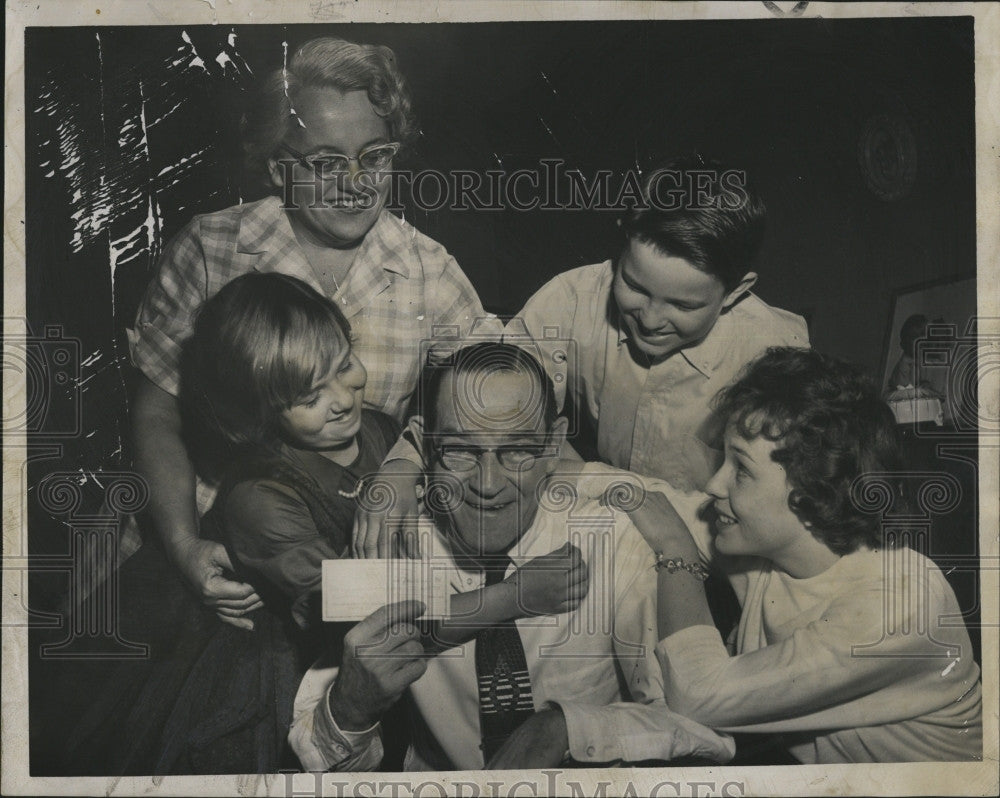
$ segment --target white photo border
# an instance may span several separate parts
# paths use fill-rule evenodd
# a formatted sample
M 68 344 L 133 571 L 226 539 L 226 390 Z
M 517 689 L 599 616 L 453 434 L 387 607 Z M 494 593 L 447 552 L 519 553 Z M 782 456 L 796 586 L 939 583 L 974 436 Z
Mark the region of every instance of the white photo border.
M 980 498 L 984 762 L 869 765 L 612 769 L 421 774 L 354 774 L 132 778 L 31 778 L 28 773 L 26 597 L 19 595 L 19 580 L 3 580 L 2 743 L 2 790 L 3 794 L 236 795 L 495 795 L 596 794 L 603 788 L 606 795 L 829 795 L 833 794 L 986 795 L 998 793 L 998 604 L 1000 564 L 997 442 L 980 436 Z M 769 19 L 780 15 L 829 18 L 919 16 L 972 16 L 975 20 L 978 313 L 992 325 L 979 334 L 991 336 L 994 363 L 1000 323 L 1000 6 L 994 3 L 748 3 L 572 2 L 471 2 L 440 0 L 434 3 L 333 0 L 178 0 L 167 5 L 133 0 L 43 0 L 6 3 L 4 261 L 4 318 L 25 318 L 24 165 L 25 161 L 24 30 L 31 26 L 332 23 L 363 22 L 453 22 L 654 19 Z M 18 551 L 27 524 L 23 489 L 24 447 L 4 442 L 4 554 Z M 24 380 L 4 367 L 4 418 L 22 413 L 26 395 Z M 992 419 L 997 417 L 998 390 L 980 397 Z M 988 354 L 985 342 L 980 348 L 981 363 Z

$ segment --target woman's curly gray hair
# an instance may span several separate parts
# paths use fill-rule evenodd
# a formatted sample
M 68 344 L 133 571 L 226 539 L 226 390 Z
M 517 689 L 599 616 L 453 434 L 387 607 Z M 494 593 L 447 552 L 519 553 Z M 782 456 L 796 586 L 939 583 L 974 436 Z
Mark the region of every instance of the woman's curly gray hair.
M 345 91 L 364 90 L 377 114 L 387 121 L 392 139 L 406 145 L 416 137 L 417 129 L 405 80 L 398 69 L 394 52 L 387 46 L 358 44 L 331 37 L 321 37 L 306 42 L 297 49 L 285 67 L 275 70 L 262 80 L 242 120 L 244 163 L 248 177 L 261 183 L 269 189 L 273 188 L 266 163 L 275 153 L 280 143 L 298 123 L 293 109 L 298 93 L 306 87 L 328 87 Z

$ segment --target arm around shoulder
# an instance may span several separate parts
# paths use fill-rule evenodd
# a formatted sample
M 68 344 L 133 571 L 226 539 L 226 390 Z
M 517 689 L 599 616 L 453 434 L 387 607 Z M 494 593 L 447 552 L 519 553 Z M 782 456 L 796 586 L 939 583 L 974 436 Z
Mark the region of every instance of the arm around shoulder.
M 146 512 L 169 557 L 203 603 L 215 609 L 221 620 L 243 628 L 252 628 L 252 621 L 241 616 L 261 605 L 260 599 L 249 585 L 232 581 L 224 575 L 233 568 L 225 549 L 219 542 L 201 539 L 195 492 L 195 471 L 180 435 L 181 425 L 180 410 L 177 399 L 145 377 L 141 377 L 132 414 L 136 468 L 149 485 L 150 501 Z
M 198 538 L 198 521 L 195 496 L 195 475 L 193 466 L 181 437 L 181 414 L 178 399 L 144 376 L 140 376 L 132 414 L 132 429 L 136 451 L 136 468 L 149 484 L 150 492 L 149 515 L 168 552 L 175 553 L 179 546 Z

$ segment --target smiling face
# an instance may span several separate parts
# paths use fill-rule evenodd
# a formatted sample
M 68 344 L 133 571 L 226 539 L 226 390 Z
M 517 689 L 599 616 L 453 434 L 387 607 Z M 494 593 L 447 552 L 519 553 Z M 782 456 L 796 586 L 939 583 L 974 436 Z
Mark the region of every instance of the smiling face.
M 362 406 L 367 375 L 364 367 L 345 340 L 342 353 L 334 359 L 327 373 L 318 377 L 310 390 L 293 405 L 279 415 L 279 426 L 285 439 L 296 448 L 322 451 L 343 448 L 352 444 L 360 428 Z
M 795 577 L 809 576 L 822 571 L 838 558 L 824 544 L 820 542 L 791 510 L 788 501 L 791 490 L 784 467 L 771 458 L 778 444 L 761 436 L 745 439 L 730 424 L 725 433 L 725 458 L 721 467 L 709 481 L 705 489 L 713 499 L 712 504 L 716 518 L 715 546 L 720 553 L 731 555 L 747 555 L 767 558 Z
M 557 419 L 546 435 L 543 403 L 538 402 L 539 390 L 527 373 L 495 371 L 489 373 L 448 374 L 444 377 L 438 397 L 437 429 L 433 430 L 431 478 L 459 484 L 462 490 L 441 520 L 455 546 L 462 553 L 471 555 L 507 552 L 531 526 L 538 508 L 537 486 L 555 468 L 566 425 L 566 419 Z M 462 459 L 472 465 L 463 471 Z
M 359 170 L 357 162 L 351 161 L 349 173 L 333 179 L 319 179 L 313 170 L 296 161 L 285 151 L 279 150 L 268 163 L 273 184 L 283 189 L 283 198 L 298 207 L 289 209 L 289 216 L 297 233 L 313 245 L 344 248 L 358 244 L 375 223 L 387 199 L 391 180 L 387 174 L 376 181 L 372 175 Z M 389 125 L 375 111 L 364 91 L 343 91 L 328 87 L 307 87 L 298 92 L 293 106 L 302 125 L 295 124 L 285 143 L 309 160 L 325 154 L 340 154 L 355 158 L 369 147 L 389 142 Z M 287 161 L 290 165 L 283 167 L 279 161 Z M 291 181 L 285 189 L 287 176 Z
M 629 335 L 637 349 L 654 360 L 663 358 L 704 338 L 715 324 L 721 312 L 730 307 L 754 283 L 755 277 L 751 272 L 733 291 L 727 292 L 719 278 L 699 269 L 683 258 L 667 254 L 653 245 L 633 238 L 618 260 L 613 283 L 613 294 Z

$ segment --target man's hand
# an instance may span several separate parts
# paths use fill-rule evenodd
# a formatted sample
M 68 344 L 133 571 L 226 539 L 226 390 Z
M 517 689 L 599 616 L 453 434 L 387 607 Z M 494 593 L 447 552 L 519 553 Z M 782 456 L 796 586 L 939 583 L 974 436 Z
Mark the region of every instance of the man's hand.
M 422 602 L 409 600 L 382 607 L 357 624 L 345 635 L 343 660 L 337 678 L 329 693 L 330 710 L 339 728 L 345 731 L 362 731 L 370 728 L 381 719 L 383 713 L 397 701 L 404 690 L 424 673 L 428 662 L 417 626 L 412 622 L 427 609 Z
M 233 566 L 224 546 L 216 541 L 193 538 L 177 546 L 173 558 L 182 574 L 203 604 L 214 609 L 220 620 L 237 627 L 249 630 L 254 628 L 252 620 L 243 616 L 263 606 L 262 601 L 251 585 L 229 579 L 224 574 L 232 571 Z
M 515 730 L 486 766 L 486 770 L 525 769 L 535 769 L 557 767 L 565 757 L 568 746 L 568 734 L 564 715 L 559 708 L 542 710 L 536 713 Z
M 589 569 L 578 546 L 567 543 L 558 549 L 545 555 L 534 558 L 515 571 L 508 579 L 516 584 L 518 608 L 529 616 L 558 614 L 575 610 L 586 596 L 589 590 Z
M 355 517 L 352 538 L 352 551 L 355 558 L 381 558 L 405 556 L 415 559 L 420 558 L 420 547 L 417 520 L 419 513 L 417 490 L 421 475 L 419 466 L 404 460 L 394 460 L 385 464 L 373 482 L 363 485 L 363 491 Z

